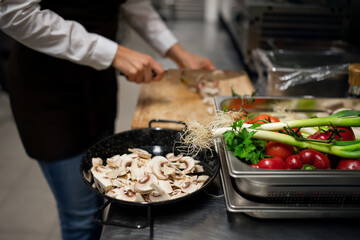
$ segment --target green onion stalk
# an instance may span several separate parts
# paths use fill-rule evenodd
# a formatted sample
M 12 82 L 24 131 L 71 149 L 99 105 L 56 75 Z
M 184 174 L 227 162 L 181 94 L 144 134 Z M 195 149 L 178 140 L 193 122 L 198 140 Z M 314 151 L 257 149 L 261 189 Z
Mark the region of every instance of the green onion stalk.
M 323 126 L 346 127 L 359 127 L 360 125 L 360 118 L 358 117 L 325 117 L 321 118 L 312 118 L 300 120 L 295 120 L 283 122 L 277 122 L 264 124 L 257 128 L 260 130 L 265 130 L 272 131 L 283 130 L 284 128 L 288 128 L 311 127 Z
M 217 137 L 222 135 L 228 131 L 240 131 L 245 128 L 249 133 L 255 131 L 252 137 L 254 139 L 269 141 L 274 141 L 305 149 L 307 148 L 334 155 L 345 158 L 360 158 L 360 141 L 343 141 L 323 142 L 313 141 L 309 139 L 302 139 L 296 136 L 296 134 L 290 135 L 284 133 L 274 132 L 275 131 L 297 128 L 308 127 L 333 126 L 336 127 L 360 127 L 360 112 L 356 111 L 346 110 L 327 117 L 303 119 L 304 120 L 296 120 L 281 122 L 261 124 L 245 124 L 243 120 L 239 120 L 240 125 L 234 125 L 230 128 L 221 128 L 213 130 L 213 136 Z M 242 127 L 235 127 L 233 126 L 241 126 Z

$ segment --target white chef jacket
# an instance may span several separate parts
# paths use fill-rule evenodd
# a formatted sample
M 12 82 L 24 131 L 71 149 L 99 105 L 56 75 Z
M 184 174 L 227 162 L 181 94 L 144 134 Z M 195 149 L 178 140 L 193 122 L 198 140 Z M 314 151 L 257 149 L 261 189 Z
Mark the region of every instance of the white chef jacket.
M 83 65 L 89 66 L 99 70 L 108 68 L 111 64 L 116 53 L 118 44 L 111 40 L 97 34 L 90 33 L 80 24 L 76 22 L 64 19 L 53 11 L 45 9 L 41 10 L 39 5 L 42 0 L 0 0 L 0 29 L 14 39 L 35 50 L 55 57 L 65 59 Z M 152 6 L 150 0 L 128 0 L 120 6 L 130 25 L 142 36 L 163 56 L 177 41 L 175 37 L 170 31 Z

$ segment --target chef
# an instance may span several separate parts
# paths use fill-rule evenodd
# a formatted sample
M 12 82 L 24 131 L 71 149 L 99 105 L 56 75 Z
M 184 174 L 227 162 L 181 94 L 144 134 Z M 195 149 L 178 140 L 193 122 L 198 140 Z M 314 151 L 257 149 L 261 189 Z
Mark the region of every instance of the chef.
M 130 25 L 143 37 L 163 56 L 171 58 L 181 68 L 194 68 L 215 69 L 210 60 L 190 53 L 181 46 L 151 5 L 150 1 L 142 0 L 56 0 L 0 0 L 0 29 L 18 42 L 13 47 L 8 63 L 7 80 L 12 111 L 24 147 L 29 156 L 37 160 L 54 194 L 57 203 L 63 239 L 99 239 L 102 227 L 92 224 L 92 216 L 102 202 L 82 181 L 79 169 L 81 158 L 86 149 L 99 140 L 113 133 L 116 113 L 116 98 L 117 90 L 115 69 L 124 74 L 130 82 L 147 83 L 161 80 L 164 73 L 163 67 L 151 57 L 120 45 L 115 40 L 118 21 L 118 10 L 122 11 Z

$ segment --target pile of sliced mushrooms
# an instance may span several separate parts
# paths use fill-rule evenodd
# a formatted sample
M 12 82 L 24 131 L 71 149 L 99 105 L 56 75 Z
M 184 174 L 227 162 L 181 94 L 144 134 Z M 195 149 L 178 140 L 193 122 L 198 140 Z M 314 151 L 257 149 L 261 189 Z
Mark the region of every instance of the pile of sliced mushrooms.
M 108 196 L 121 200 L 133 202 L 153 202 L 164 201 L 178 198 L 198 190 L 202 187 L 210 176 L 200 174 L 205 172 L 199 161 L 191 157 L 180 154 L 176 156 L 174 153 L 169 153 L 165 156 L 153 156 L 145 150 L 137 148 L 128 149 L 130 153 L 126 153 L 122 155 L 116 155 L 107 159 L 105 164 L 101 158 L 93 158 L 90 172 L 86 174 L 86 179 L 91 183 L 91 176 L 94 181 L 93 187 L 97 189 Z

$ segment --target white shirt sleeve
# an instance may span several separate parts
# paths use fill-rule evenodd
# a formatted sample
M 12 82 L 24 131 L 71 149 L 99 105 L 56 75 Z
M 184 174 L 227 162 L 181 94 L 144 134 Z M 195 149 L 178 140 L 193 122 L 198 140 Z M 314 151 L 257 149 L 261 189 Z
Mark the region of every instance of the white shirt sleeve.
M 149 0 L 128 0 L 120 7 L 124 14 L 126 19 L 133 28 L 152 45 L 152 47 L 158 51 L 163 57 L 167 51 L 176 43 L 178 42 L 175 36 L 171 32 L 166 25 L 154 8 Z
M 99 70 L 108 68 L 111 64 L 116 53 L 118 45 L 117 43 L 97 34 L 87 32 L 85 28 L 80 24 L 74 21 L 67 21 L 54 12 L 47 10 L 40 10 L 39 2 L 42 0 L 0 0 L 0 29 L 11 37 L 32 49 L 59 58 L 66 59 L 75 63 L 92 67 Z

